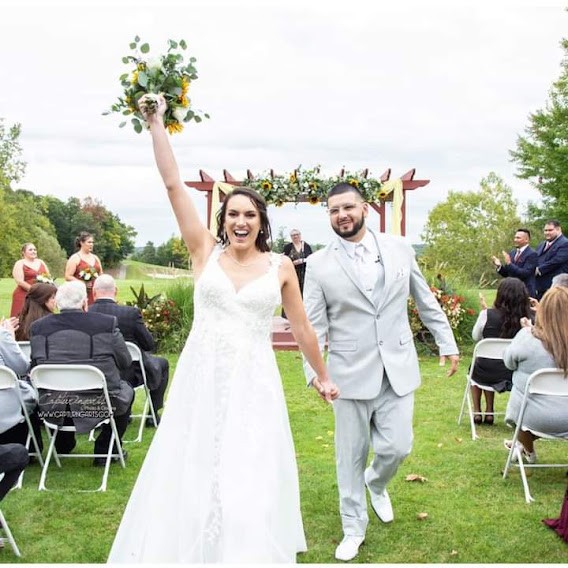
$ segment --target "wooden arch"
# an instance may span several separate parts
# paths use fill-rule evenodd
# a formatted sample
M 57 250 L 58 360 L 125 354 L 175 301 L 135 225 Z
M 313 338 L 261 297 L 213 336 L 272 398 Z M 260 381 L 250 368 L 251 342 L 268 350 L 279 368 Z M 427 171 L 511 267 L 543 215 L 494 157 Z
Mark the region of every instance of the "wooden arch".
M 403 187 L 403 196 L 401 222 L 401 235 L 406 236 L 406 192 L 422 187 L 428 184 L 431 180 L 419 179 L 414 179 L 415 173 L 415 169 L 413 168 L 401 176 Z M 207 205 L 207 220 L 208 228 L 211 217 L 212 199 L 212 192 L 213 186 L 216 181 L 203 170 L 199 170 L 200 181 L 184 181 L 185 185 L 206 193 Z M 386 205 L 385 201 L 392 201 L 392 192 L 385 200 L 378 203 L 370 203 L 371 207 L 379 214 L 379 231 L 384 233 L 386 228 Z M 223 171 L 224 182 L 237 186 L 243 185 L 243 181 L 236 180 L 225 168 Z M 384 182 L 390 179 L 391 173 L 390 167 L 379 177 L 380 181 Z M 247 169 L 247 178 L 252 180 L 254 176 L 251 171 Z M 369 170 L 365 169 L 363 173 L 363 177 L 367 177 Z M 343 168 L 340 173 L 340 178 L 345 174 Z M 220 199 L 223 200 L 225 196 L 221 191 Z M 308 201 L 304 198 L 299 198 L 299 202 Z M 270 170 L 271 175 L 274 176 L 274 171 Z

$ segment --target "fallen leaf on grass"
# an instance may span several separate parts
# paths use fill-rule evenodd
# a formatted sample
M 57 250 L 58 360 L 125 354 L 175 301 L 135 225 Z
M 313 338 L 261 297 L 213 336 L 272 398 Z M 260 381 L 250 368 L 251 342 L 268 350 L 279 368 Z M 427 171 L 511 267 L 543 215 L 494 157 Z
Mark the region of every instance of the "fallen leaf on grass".
M 436 446 L 439 448 L 443 447 L 443 445 L 444 444 L 440 443 Z
M 410 474 L 406 476 L 405 480 L 408 481 L 415 481 L 424 482 L 428 481 L 426 477 L 416 474 Z
M 334 435 L 334 432 L 330 430 L 331 431 L 327 431 L 327 435 L 331 437 L 332 436 Z
M 318 436 L 314 439 L 318 440 L 322 440 L 324 438 L 322 436 Z
M 456 437 L 455 440 L 456 442 L 461 443 L 463 442 L 463 439 L 459 437 Z
M 417 514 L 417 519 L 423 521 L 421 520 L 426 520 L 428 517 L 428 513 L 424 512 Z
M 458 554 L 459 553 L 455 550 L 453 550 L 450 552 L 450 556 L 457 556 Z

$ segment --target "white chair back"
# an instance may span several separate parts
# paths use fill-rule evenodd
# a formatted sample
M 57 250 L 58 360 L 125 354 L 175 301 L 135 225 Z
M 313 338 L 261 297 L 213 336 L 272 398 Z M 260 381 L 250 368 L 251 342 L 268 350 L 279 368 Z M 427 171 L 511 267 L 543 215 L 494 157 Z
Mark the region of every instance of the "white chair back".
M 492 359 L 502 359 L 505 350 L 513 339 L 493 338 L 486 338 L 481 340 L 475 345 L 472 364 L 472 369 L 476 358 L 480 357 Z
M 43 364 L 35 367 L 31 370 L 30 375 L 32 383 L 38 390 L 43 389 L 59 391 L 78 391 L 96 389 L 103 389 L 108 396 L 105 376 L 99 369 L 91 365 L 73 364 Z
M 523 397 L 516 423 L 515 431 L 503 473 L 505 479 L 512 464 L 519 468 L 524 489 L 525 499 L 527 503 L 534 501 L 529 489 L 528 481 L 525 468 L 533 468 L 568 467 L 568 463 L 524 463 L 522 454 L 518 445 L 519 431 L 528 429 L 523 424 L 525 412 L 532 396 L 568 397 L 568 379 L 565 375 L 563 370 L 556 368 L 543 368 L 532 373 L 527 380 Z M 568 437 L 555 435 L 530 429 L 533 434 L 539 438 L 549 440 L 562 440 L 567 441 Z M 512 459 L 516 456 L 516 462 Z

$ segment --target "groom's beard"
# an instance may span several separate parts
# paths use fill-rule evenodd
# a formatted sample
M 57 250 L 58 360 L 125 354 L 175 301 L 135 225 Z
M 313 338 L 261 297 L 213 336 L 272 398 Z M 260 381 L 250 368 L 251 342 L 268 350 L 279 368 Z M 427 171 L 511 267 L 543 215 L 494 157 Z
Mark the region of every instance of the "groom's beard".
M 345 239 L 347 239 L 357 234 L 363 227 L 365 223 L 365 217 L 361 216 L 361 218 L 357 222 L 353 221 L 352 229 L 347 230 L 343 230 L 339 225 L 337 226 L 332 225 L 332 228 L 337 235 Z

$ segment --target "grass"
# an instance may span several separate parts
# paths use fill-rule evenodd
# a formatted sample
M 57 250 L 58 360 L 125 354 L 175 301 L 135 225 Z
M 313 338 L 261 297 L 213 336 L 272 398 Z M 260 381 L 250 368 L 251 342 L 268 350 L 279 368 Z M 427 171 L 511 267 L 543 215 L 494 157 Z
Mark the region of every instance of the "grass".
M 467 421 L 457 424 L 470 356 L 465 356 L 457 376 L 448 379 L 434 357 L 423 355 L 421 359 L 423 384 L 417 392 L 414 418 L 415 440 L 414 448 L 389 487 L 396 519 L 390 526 L 380 523 L 371 512 L 367 538 L 355 563 L 566 563 L 566 545 L 556 534 L 541 523 L 542 518 L 558 517 L 567 479 L 564 469 L 535 470 L 529 478 L 531 490 L 537 502 L 525 504 L 520 477 L 515 469 L 506 481 L 500 476 L 507 455 L 501 442 L 513 434 L 499 419 L 494 427 L 479 426 L 480 440 L 472 442 Z M 26 470 L 23 489 L 11 492 L 1 505 L 23 555 L 19 561 L 7 547 L 0 551 L 0 563 L 105 563 L 123 511 L 154 432 L 146 428 L 142 444 L 128 444 L 129 457 L 126 469 L 113 464 L 106 493 L 84 493 L 77 490 L 98 485 L 102 472 L 92 467 L 89 460 L 67 460 L 60 471 L 50 469 L 48 484 L 54 491 L 37 492 L 40 469 L 35 463 Z M 338 507 L 333 440 L 333 412 L 304 387 L 301 360 L 296 352 L 278 352 L 277 357 L 282 376 L 297 453 L 304 525 L 309 551 L 297 557 L 300 563 L 334 563 L 334 550 L 342 536 Z M 119 282 L 119 300 L 130 299 L 130 285 L 138 289 L 142 281 L 152 294 L 166 287 L 167 282 L 147 280 L 141 270 L 140 277 Z M 542 462 L 566 461 L 565 445 L 540 441 L 536 449 Z M 13 285 L 12 279 L 1 279 L 0 284 L 0 313 L 8 314 Z M 404 481 L 408 474 L 417 474 L 427 479 L 424 483 Z M 496 410 L 505 410 L 507 396 L 496 396 Z M 178 355 L 169 355 L 171 369 L 175 367 Z M 134 422 L 125 438 L 133 438 L 136 426 Z M 418 513 L 428 513 L 426 520 L 417 520 Z M 83 448 L 92 446 L 83 440 Z
M 511 436 L 511 430 L 500 421 L 493 427 L 479 427 L 480 440 L 472 442 L 467 423 L 458 426 L 456 421 L 462 399 L 466 361 L 457 377 L 447 378 L 434 357 L 422 358 L 423 384 L 416 394 L 414 450 L 402 466 L 389 488 L 395 512 L 395 522 L 385 526 L 372 515 L 365 543 L 356 562 L 363 563 L 560 563 L 566 561 L 566 544 L 540 521 L 544 518 L 558 516 L 566 482 L 564 469 L 538 470 L 530 476 L 530 487 L 536 502 L 530 505 L 525 504 L 520 480 L 516 469 L 506 481 L 500 477 L 506 456 L 501 440 Z M 1 505 L 24 555 L 20 562 L 35 563 L 98 563 L 105 562 L 124 508 L 154 431 L 146 428 L 142 444 L 129 444 L 129 460 L 125 470 L 113 464 L 106 493 L 80 493 L 76 489 L 97 486 L 102 472 L 79 460 L 67 461 L 62 470 L 50 472 L 47 485 L 59 490 L 38 493 L 39 465 L 31 465 L 26 472 L 23 489 L 11 492 Z M 282 375 L 296 447 L 300 479 L 304 524 L 309 550 L 297 558 L 300 563 L 334 563 L 333 552 L 342 535 L 338 510 L 333 441 L 333 412 L 304 387 L 300 358 L 296 352 L 279 352 L 277 356 Z M 538 448 L 542 461 L 565 460 L 565 446 L 541 441 Z M 404 481 L 406 476 L 414 473 L 428 478 L 424 483 Z M 6 547 L 0 554 L 2 562 L 18 562 Z M 497 396 L 497 410 L 505 408 L 507 395 Z M 427 520 L 417 520 L 418 513 L 428 513 Z M 134 434 L 135 423 L 126 434 L 130 437 Z M 177 358 L 172 356 L 169 361 L 174 366 Z

